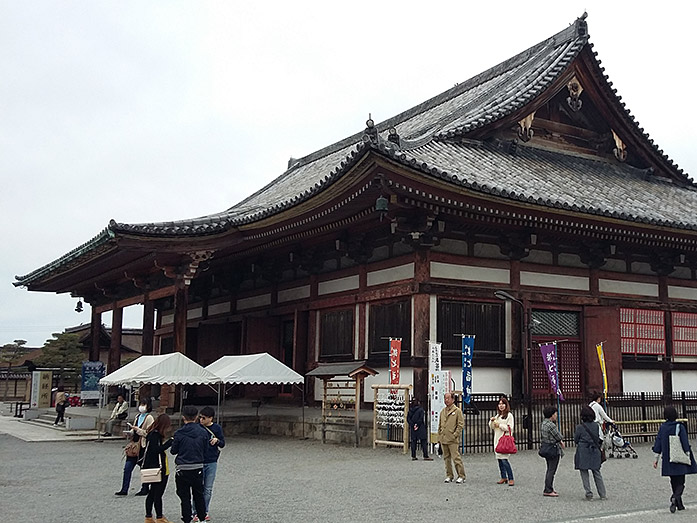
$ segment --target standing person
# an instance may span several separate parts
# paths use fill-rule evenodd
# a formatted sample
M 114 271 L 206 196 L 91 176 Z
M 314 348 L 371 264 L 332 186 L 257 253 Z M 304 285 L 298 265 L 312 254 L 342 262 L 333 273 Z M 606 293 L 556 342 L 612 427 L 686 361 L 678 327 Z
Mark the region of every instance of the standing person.
M 589 470 L 592 471 L 594 480 L 600 499 L 602 500 L 606 499 L 606 491 L 600 470 L 602 462 L 601 457 L 602 431 L 595 421 L 595 414 L 593 410 L 590 406 L 583 406 L 580 413 L 581 423 L 576 427 L 574 435 L 574 441 L 576 444 L 576 452 L 574 458 L 575 469 L 579 470 L 585 492 L 585 496 L 588 501 L 592 500 L 593 496 L 591 489 L 589 477 Z
M 433 461 L 428 455 L 427 434 L 427 429 L 425 419 L 425 412 L 417 398 L 413 398 L 411 402 L 407 417 L 407 424 L 409 425 L 412 460 L 417 460 L 416 454 L 417 440 L 421 443 L 424 460 Z
M 652 450 L 655 454 L 653 467 L 657 468 L 659 457 L 662 457 L 661 475 L 670 477 L 672 491 L 670 508 L 670 512 L 674 514 L 675 510 L 685 510 L 682 498 L 685 482 L 685 474 L 697 474 L 697 465 L 689 444 L 687 431 L 684 425 L 677 421 L 677 410 L 672 406 L 668 406 L 664 408 L 665 421 L 660 427 Z M 690 456 L 690 465 L 671 462 L 669 436 L 678 435 L 682 446 L 682 450 Z
M 510 411 L 510 404 L 505 396 L 501 396 L 497 406 L 497 414 L 490 418 L 489 426 L 494 432 L 494 449 L 496 449 L 500 439 L 505 434 L 512 434 L 514 426 L 514 419 L 513 415 Z M 499 465 L 500 479 L 496 482 L 499 484 L 507 484 L 513 487 L 515 483 L 511 466 L 509 460 L 509 454 L 495 453 Z
M 169 464 L 165 450 L 173 444 L 170 437 L 171 429 L 171 420 L 167 414 L 160 414 L 147 431 L 146 442 L 142 468 L 156 468 L 161 467 L 161 482 L 151 483 L 149 491 L 145 500 L 145 523 L 173 523 L 163 516 L 162 498 L 167 485 L 169 473 Z M 154 507 L 157 520 L 152 519 L 153 507 Z
M 454 462 L 456 471 L 458 475 L 455 483 L 463 483 L 466 477 L 462 459 L 459 452 L 459 445 L 461 438 L 461 433 L 464 426 L 464 418 L 462 412 L 454 403 L 454 397 L 452 393 L 445 393 L 444 400 L 446 407 L 440 412 L 438 434 L 445 464 L 446 474 L 445 483 L 449 483 L 453 481 L 453 470 L 451 460 Z
M 140 443 L 139 450 L 139 454 L 135 456 L 126 456 L 124 467 L 122 485 L 121 490 L 114 494 L 118 496 L 126 496 L 129 490 L 133 469 L 142 459 L 145 447 L 145 437 L 149 428 L 154 422 L 154 418 L 150 413 L 153 409 L 149 398 L 142 398 L 139 402 L 138 413 L 135 417 L 133 423 L 127 423 L 131 431 L 131 440 Z M 142 484 L 140 491 L 135 495 L 140 496 L 147 496 L 149 488 L 147 484 Z
M 206 513 L 203 491 L 203 471 L 204 457 L 209 441 L 209 434 L 200 424 L 196 423 L 198 411 L 194 406 L 189 405 L 182 407 L 182 418 L 184 425 L 175 432 L 170 452 L 175 455 L 176 473 L 175 479 L 176 487 L 176 492 L 181 502 L 182 522 L 187 523 L 192 522 L 192 513 L 191 498 L 193 497 L 196 513 L 201 515 Z
M 101 435 L 107 437 L 112 435 L 113 425 L 118 421 L 122 420 L 126 420 L 128 416 L 128 406 L 123 395 L 119 394 L 116 403 L 109 419 L 106 423 L 105 428 L 105 432 Z
M 557 407 L 553 406 L 546 406 L 543 411 L 544 418 L 540 426 L 540 434 L 541 444 L 550 446 L 556 451 L 554 455 L 548 456 L 544 456 L 547 465 L 544 486 L 543 495 L 550 497 L 558 497 L 558 493 L 554 490 L 553 485 L 555 474 L 561 457 L 563 457 L 563 447 L 564 449 L 563 437 L 556 424 L 558 417 Z
M 595 416 L 594 420 L 602 429 L 603 423 L 608 423 L 612 424 L 615 422 L 608 416 L 601 403 L 602 399 L 602 395 L 598 392 L 594 392 L 591 396 L 591 400 L 589 406 L 593 411 Z
M 203 467 L 203 493 L 206 510 L 204 521 L 210 521 L 210 502 L 213 490 L 213 486 L 216 476 L 218 459 L 220 454 L 220 449 L 224 448 L 225 442 L 223 430 L 221 426 L 213 421 L 215 416 L 215 412 L 213 408 L 207 406 L 202 408 L 199 414 L 199 421 L 202 427 L 208 431 L 209 435 L 208 444 L 205 449 Z M 198 512 L 195 512 L 193 522 L 198 522 L 200 517 Z
M 60 423 L 64 423 L 64 416 L 65 410 L 67 406 L 67 397 L 63 386 L 59 386 L 56 393 L 55 400 L 55 408 L 57 415 L 55 421 L 52 425 L 56 426 Z

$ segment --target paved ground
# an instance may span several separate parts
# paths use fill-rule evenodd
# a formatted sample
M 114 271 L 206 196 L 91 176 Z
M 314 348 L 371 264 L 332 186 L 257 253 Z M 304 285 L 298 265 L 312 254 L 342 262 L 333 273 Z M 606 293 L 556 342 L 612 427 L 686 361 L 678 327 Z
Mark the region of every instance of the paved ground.
M 493 454 L 465 455 L 465 464 L 468 475 L 466 485 L 443 484 L 444 471 L 442 460 L 413 462 L 399 450 L 344 447 L 309 441 L 267 437 L 234 437 L 222 453 L 211 510 L 215 522 L 369 522 L 536 521 L 694 521 L 697 516 L 697 476 L 688 476 L 685 501 L 688 510 L 672 515 L 668 512 L 669 482 L 651 467 L 652 455 L 647 445 L 637 445 L 639 460 L 610 460 L 602 467 L 609 500 L 585 502 L 578 472 L 573 470 L 573 450 L 562 460 L 555 485 L 561 496 L 557 499 L 541 497 L 545 462 L 532 451 L 522 452 L 512 458 L 516 487 L 496 485 L 498 470 Z M 123 467 L 121 441 L 75 441 L 48 428 L 32 427 L 8 417 L 0 417 L 0 504 L 3 520 L 41 522 L 89 521 L 110 523 L 143 522 L 143 497 L 114 497 L 114 492 L 119 489 Z M 165 492 L 165 516 L 179 522 L 178 502 L 172 481 Z M 131 495 L 140 485 L 135 473 Z M 42 440 L 40 430 L 49 441 Z

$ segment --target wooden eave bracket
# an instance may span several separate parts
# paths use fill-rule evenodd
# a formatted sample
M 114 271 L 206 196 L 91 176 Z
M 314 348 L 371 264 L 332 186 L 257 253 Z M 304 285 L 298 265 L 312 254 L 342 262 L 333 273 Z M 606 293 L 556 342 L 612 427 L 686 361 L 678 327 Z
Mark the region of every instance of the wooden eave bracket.
M 518 137 L 524 142 L 528 142 L 533 137 L 534 133 L 532 127 L 533 120 L 534 120 L 535 113 L 534 111 L 528 115 L 524 118 L 518 122 Z

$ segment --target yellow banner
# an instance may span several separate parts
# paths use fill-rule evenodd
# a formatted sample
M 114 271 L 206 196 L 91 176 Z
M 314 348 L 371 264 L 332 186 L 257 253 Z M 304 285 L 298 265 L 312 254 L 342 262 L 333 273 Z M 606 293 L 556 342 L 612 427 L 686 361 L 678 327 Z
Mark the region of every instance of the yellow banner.
M 597 352 L 600 366 L 603 378 L 603 393 L 606 397 L 608 389 L 606 368 L 603 349 L 603 344 L 602 342 L 596 345 Z

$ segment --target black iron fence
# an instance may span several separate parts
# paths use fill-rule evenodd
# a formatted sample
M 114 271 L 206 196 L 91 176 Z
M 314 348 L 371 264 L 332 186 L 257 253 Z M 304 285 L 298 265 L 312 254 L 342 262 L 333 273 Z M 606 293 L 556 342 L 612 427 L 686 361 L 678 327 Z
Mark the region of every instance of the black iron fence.
M 615 421 L 662 420 L 664 406 L 673 405 L 677 410 L 680 418 L 688 418 L 688 432 L 693 438 L 697 433 L 697 392 L 683 392 L 670 395 L 644 392 L 640 393 L 608 394 L 606 412 Z M 494 394 L 474 394 L 470 405 L 464 405 L 465 423 L 463 445 L 466 452 L 491 452 L 493 448 L 493 433 L 488 424 L 491 417 L 495 415 L 500 395 Z M 519 449 L 538 448 L 540 442 L 539 429 L 543 416 L 543 408 L 549 405 L 557 406 L 556 396 L 550 394 L 534 396 L 529 406 L 525 400 L 509 398 L 515 421 L 514 435 Z M 580 420 L 581 407 L 588 404 L 588 399 L 580 396 L 565 396 L 565 401 L 559 403 L 559 415 L 560 429 L 564 437 L 565 445 L 573 447 L 573 433 Z M 631 442 L 652 441 L 655 435 L 656 425 L 649 425 L 639 429 L 645 431 L 647 436 L 636 436 L 628 438 Z

